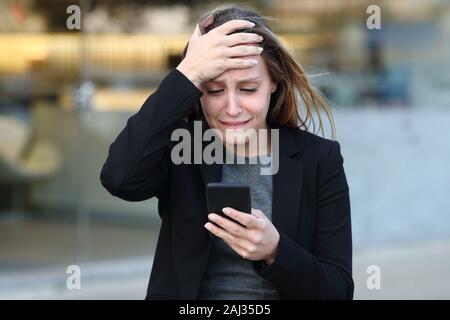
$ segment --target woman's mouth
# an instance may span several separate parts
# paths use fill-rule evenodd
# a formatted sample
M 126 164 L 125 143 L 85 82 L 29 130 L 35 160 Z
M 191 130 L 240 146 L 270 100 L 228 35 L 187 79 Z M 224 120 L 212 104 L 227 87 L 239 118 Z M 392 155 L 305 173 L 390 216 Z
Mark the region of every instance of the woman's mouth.
M 223 121 L 219 120 L 219 121 L 225 128 L 229 128 L 233 129 L 238 128 L 242 128 L 244 127 L 249 123 L 251 119 L 247 120 L 241 121 Z

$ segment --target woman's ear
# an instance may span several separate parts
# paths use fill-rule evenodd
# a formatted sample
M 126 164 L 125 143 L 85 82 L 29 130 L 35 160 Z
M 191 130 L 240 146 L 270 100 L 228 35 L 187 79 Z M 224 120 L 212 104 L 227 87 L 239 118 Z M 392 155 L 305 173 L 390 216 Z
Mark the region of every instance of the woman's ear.
M 271 93 L 274 93 L 276 91 L 277 87 L 277 83 L 276 83 L 272 81 L 271 89 Z

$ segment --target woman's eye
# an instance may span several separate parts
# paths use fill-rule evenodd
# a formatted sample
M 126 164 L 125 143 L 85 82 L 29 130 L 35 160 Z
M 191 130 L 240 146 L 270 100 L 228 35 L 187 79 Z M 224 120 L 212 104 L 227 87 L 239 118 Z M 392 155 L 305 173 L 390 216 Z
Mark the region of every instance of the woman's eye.
M 207 90 L 207 93 L 210 94 L 216 94 L 221 92 L 225 90 L 222 89 L 217 89 L 219 90 Z M 242 88 L 241 91 L 248 92 L 256 92 L 257 90 L 256 88 L 252 89 L 246 89 Z
M 212 94 L 218 93 L 224 90 L 220 89 L 218 90 L 208 90 L 206 91 L 210 94 Z

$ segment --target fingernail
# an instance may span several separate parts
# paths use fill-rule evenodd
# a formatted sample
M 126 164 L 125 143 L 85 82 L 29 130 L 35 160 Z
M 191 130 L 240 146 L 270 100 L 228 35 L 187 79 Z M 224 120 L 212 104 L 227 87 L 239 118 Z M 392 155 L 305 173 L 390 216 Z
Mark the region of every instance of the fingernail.
M 228 208 L 224 208 L 222 209 L 223 213 L 228 214 L 229 213 L 229 209 Z
M 249 22 L 250 27 L 254 27 L 255 25 L 255 23 L 251 22 Z
M 205 27 L 212 22 L 213 17 L 214 16 L 210 15 L 208 16 L 201 21 L 200 20 L 200 24 L 198 24 L 202 26 Z
M 258 47 L 258 51 L 261 53 L 263 51 L 263 47 Z
M 212 22 L 213 21 L 213 17 L 214 16 L 210 15 L 205 19 L 205 24 L 208 24 Z
M 257 60 L 251 60 L 251 64 L 256 65 L 257 64 Z

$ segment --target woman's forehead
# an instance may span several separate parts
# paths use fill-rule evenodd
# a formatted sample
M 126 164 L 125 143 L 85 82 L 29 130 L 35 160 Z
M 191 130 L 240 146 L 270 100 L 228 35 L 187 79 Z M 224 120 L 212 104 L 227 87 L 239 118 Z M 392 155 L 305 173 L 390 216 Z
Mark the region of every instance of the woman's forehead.
M 266 80 L 270 80 L 268 72 L 265 70 L 264 61 L 260 56 L 256 57 L 252 56 L 251 58 L 253 59 L 257 58 L 258 64 L 249 68 L 241 69 L 230 69 L 221 74 L 220 76 L 207 82 L 212 84 L 217 83 L 217 84 L 232 83 L 257 82 L 261 82 Z

